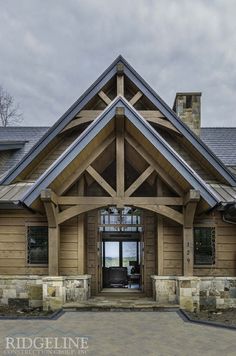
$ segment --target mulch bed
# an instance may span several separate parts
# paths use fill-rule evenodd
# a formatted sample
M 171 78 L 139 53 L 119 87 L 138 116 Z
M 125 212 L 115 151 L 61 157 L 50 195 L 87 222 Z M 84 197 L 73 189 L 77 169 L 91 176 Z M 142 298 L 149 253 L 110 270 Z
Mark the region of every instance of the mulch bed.
M 197 312 L 185 312 L 192 320 L 199 321 L 204 321 L 209 322 L 218 323 L 222 324 L 226 326 L 232 326 L 236 327 L 236 308 L 229 308 L 231 309 L 222 310 L 210 311 L 204 310 Z
M 17 318 L 21 317 L 25 318 L 29 317 L 49 317 L 55 314 L 55 312 L 49 311 L 42 311 L 44 310 L 40 307 L 36 308 L 24 308 L 10 307 L 6 305 L 0 305 L 0 318 L 7 317 L 11 318 L 12 317 L 17 317 Z

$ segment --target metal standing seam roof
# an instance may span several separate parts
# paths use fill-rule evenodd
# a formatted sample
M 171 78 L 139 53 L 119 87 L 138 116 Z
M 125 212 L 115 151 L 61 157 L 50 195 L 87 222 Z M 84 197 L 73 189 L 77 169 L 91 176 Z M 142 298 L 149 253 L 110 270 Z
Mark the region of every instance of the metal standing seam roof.
M 191 130 L 159 96 L 146 82 L 130 65 L 122 56 L 118 56 L 117 58 L 93 84 L 88 89 L 66 112 L 35 145 L 34 150 L 31 149 L 19 163 L 15 165 L 13 169 L 1 179 L 1 184 L 10 184 L 14 179 L 48 143 L 53 139 L 84 106 L 117 72 L 116 65 L 121 62 L 124 66 L 124 73 L 147 97 L 167 118 L 196 148 L 204 156 L 208 159 L 208 160 L 226 180 L 229 184 L 234 185 L 236 184 L 236 179 L 232 172 L 226 168 L 218 158 L 208 148 Z

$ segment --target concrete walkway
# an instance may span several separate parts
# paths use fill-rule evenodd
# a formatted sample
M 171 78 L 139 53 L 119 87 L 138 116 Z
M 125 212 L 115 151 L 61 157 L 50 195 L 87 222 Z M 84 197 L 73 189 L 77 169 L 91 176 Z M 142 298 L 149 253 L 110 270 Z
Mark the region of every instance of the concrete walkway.
M 24 337 L 33 339 L 41 337 L 51 338 L 56 337 L 60 340 L 64 337 L 74 338 L 78 336 L 88 337 L 88 347 L 86 355 L 101 356 L 114 356 L 118 355 L 127 356 L 140 356 L 153 355 L 157 356 L 180 355 L 192 356 L 197 355 L 208 355 L 217 356 L 236 355 L 236 331 L 210 327 L 196 324 L 186 323 L 182 320 L 176 312 L 67 312 L 58 319 L 54 321 L 10 320 L 1 320 L 0 323 L 0 355 L 11 354 L 4 352 L 6 349 L 6 337 L 12 337 L 11 341 L 18 337 Z M 40 350 L 37 352 L 22 352 L 17 354 L 24 355 L 80 355 L 85 353 L 67 349 L 52 353 L 47 352 L 44 347 L 44 351 Z M 12 354 L 17 355 L 16 349 Z

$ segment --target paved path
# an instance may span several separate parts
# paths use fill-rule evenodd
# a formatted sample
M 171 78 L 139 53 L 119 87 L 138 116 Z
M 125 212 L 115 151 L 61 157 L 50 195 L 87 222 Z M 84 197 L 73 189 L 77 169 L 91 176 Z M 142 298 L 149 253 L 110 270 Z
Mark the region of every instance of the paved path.
M 216 328 L 201 325 L 186 323 L 174 312 L 67 312 L 57 320 L 53 321 L 1 320 L 0 323 L 0 355 L 10 354 L 4 352 L 6 345 L 5 337 L 53 337 L 61 338 L 67 336 L 73 338 L 76 336 L 84 336 L 88 337 L 88 350 L 86 355 L 99 356 L 113 355 L 132 356 L 154 355 L 157 356 L 182 355 L 180 356 L 208 355 L 217 356 L 236 355 L 236 331 Z M 72 350 L 67 349 L 66 351 L 61 350 L 58 352 L 51 353 L 44 351 L 27 353 L 22 352 L 17 354 L 24 355 L 79 355 L 77 351 L 72 354 Z

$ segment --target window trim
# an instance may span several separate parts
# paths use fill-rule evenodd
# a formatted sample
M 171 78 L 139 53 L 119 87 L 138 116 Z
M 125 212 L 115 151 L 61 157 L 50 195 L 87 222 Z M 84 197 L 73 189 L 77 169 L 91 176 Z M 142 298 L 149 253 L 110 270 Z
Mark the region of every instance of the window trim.
M 28 228 L 31 226 L 43 226 L 48 227 L 48 224 L 45 222 L 27 222 L 25 225 L 25 239 L 26 243 L 25 250 L 25 262 L 27 267 L 40 267 L 47 268 L 49 264 L 50 263 L 38 264 L 33 264 L 28 262 Z
M 196 269 L 203 269 L 201 268 L 208 269 L 214 269 L 218 268 L 218 251 L 217 246 L 218 248 L 217 239 L 217 226 L 212 224 L 209 222 L 210 223 L 200 224 L 194 224 L 193 229 L 196 228 L 211 228 L 215 229 L 215 260 L 214 264 L 195 264 L 195 260 L 194 255 L 195 255 L 194 244 L 194 231 L 193 232 L 193 268 Z

